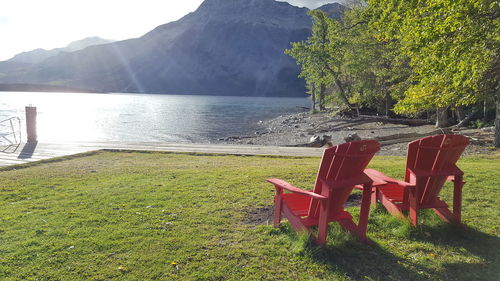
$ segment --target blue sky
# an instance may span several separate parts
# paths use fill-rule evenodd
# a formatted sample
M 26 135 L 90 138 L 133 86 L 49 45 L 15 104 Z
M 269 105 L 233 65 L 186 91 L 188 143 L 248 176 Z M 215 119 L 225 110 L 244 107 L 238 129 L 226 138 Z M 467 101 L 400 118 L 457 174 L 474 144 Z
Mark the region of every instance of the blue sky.
M 66 46 L 70 42 L 92 36 L 97 36 L 107 39 L 121 40 L 138 37 L 144 34 L 159 25 L 176 20 L 193 11 L 201 4 L 203 0 L 65 0 L 0 0 L 0 61 L 8 59 L 18 53 L 39 48 L 49 49 Z M 314 8 L 324 4 L 338 1 L 334 0 L 285 0 L 293 5 Z

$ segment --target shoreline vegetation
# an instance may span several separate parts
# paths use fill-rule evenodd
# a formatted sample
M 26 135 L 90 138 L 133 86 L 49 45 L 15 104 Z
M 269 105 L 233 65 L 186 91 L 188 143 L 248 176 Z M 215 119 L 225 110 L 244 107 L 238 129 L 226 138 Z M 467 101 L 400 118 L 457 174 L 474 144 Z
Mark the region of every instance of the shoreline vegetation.
M 469 0 L 462 1 L 373 1 L 349 2 L 340 22 L 333 19 L 323 12 L 316 10 L 308 12 L 313 21 L 312 32 L 308 39 L 294 43 L 284 52 L 294 58 L 301 69 L 300 77 L 304 78 L 313 102 L 313 110 L 323 111 L 331 104 L 343 107 L 344 112 L 359 115 L 368 112 L 386 116 L 427 117 L 431 114 L 435 116 L 436 126 L 440 128 L 449 128 L 452 122 L 467 122 L 471 120 L 490 126 L 495 124 L 495 138 L 490 142 L 500 149 L 500 60 L 498 31 L 500 27 L 500 11 L 498 1 Z

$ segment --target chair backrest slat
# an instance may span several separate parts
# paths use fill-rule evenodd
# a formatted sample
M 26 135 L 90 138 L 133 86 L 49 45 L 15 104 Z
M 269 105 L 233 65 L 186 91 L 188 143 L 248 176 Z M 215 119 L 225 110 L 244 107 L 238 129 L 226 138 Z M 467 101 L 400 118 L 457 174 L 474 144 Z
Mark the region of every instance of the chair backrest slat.
M 470 141 L 465 137 L 460 135 L 439 135 L 423 138 L 408 144 L 407 165 L 405 181 L 415 183 L 416 179 L 410 175 L 409 169 L 427 172 L 434 172 L 454 169 L 457 161 Z M 447 176 L 429 176 L 419 182 L 417 189 L 418 199 L 421 204 L 432 203 L 436 200 L 446 180 Z
M 360 178 L 368 164 L 376 152 L 380 151 L 380 146 L 378 142 L 373 140 L 365 140 L 361 141 L 357 141 L 341 144 L 337 146 L 329 148 L 325 150 L 323 156 L 317 176 L 314 192 L 320 194 L 322 193 L 322 185 L 320 179 L 332 181 L 353 180 Z M 334 190 L 330 190 L 332 198 L 331 205 L 331 212 L 335 213 L 342 210 L 345 203 L 353 188 L 353 187 L 338 188 Z M 319 202 L 316 200 L 311 200 L 309 212 L 309 217 L 319 216 Z

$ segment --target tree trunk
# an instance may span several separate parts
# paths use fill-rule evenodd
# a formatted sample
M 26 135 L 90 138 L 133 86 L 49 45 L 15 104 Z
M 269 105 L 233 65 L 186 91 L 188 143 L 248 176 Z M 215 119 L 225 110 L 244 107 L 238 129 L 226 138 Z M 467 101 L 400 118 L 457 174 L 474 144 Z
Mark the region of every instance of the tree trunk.
M 346 95 L 344 87 L 340 79 L 337 78 L 336 77 L 335 82 L 339 90 L 339 95 L 343 102 L 351 109 L 352 109 L 352 105 L 350 104 L 348 99 Z
M 488 121 L 487 114 L 488 109 L 487 106 L 487 98 L 485 98 L 483 102 L 483 121 L 486 122 Z
M 390 96 L 387 92 L 385 95 L 385 115 L 388 119 L 389 116 L 389 112 Z
M 350 103 L 346 95 L 346 91 L 342 82 L 339 77 L 339 74 L 332 69 L 329 65 L 325 63 L 325 67 L 328 72 L 333 76 L 335 81 L 334 81 L 339 90 L 339 95 L 342 101 L 347 105 L 350 110 L 353 110 L 353 106 Z
M 436 113 L 436 125 L 434 125 L 438 128 L 444 128 L 449 126 L 448 117 L 448 108 L 444 107 L 445 108 L 437 108 Z
M 457 124 L 454 126 L 453 127 L 459 128 L 467 126 L 467 125 L 472 118 L 480 111 L 478 110 L 476 110 L 472 112 Z
M 325 106 L 325 94 L 326 88 L 324 84 L 322 82 L 320 85 L 319 108 L 320 109 L 318 110 L 323 111 L 326 109 Z
M 311 83 L 311 91 L 312 107 L 312 111 L 315 112 L 316 112 L 316 89 L 315 84 Z
M 455 110 L 457 118 L 457 120 L 459 123 L 465 119 L 465 115 L 463 106 L 457 106 Z
M 495 128 L 495 135 L 494 146 L 498 148 L 500 148 L 500 87 L 497 87 L 496 94 L 496 109 Z

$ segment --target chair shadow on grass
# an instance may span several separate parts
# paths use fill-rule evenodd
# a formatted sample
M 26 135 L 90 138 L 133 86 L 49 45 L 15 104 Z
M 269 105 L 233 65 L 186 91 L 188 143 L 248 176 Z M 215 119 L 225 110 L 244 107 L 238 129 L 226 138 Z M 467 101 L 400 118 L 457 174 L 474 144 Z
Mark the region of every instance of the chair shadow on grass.
M 479 258 L 484 262 L 478 263 L 453 263 L 445 264 L 445 276 L 453 276 L 462 275 L 462 279 L 477 280 L 500 280 L 500 263 L 499 259 L 500 253 L 500 238 L 477 230 L 473 228 L 465 226 L 456 226 L 452 224 L 444 223 L 435 226 L 421 225 L 416 230 L 411 233 L 410 238 L 418 241 L 429 242 L 436 246 L 453 247 L 460 249 L 464 249 L 467 253 Z
M 478 263 L 472 261 L 468 263 L 462 262 L 442 264 L 442 270 L 437 270 L 406 258 L 397 256 L 380 246 L 376 242 L 371 240 L 366 244 L 362 244 L 353 237 L 346 233 L 337 225 L 332 223 L 329 230 L 327 246 L 317 247 L 306 235 L 302 236 L 297 234 L 287 223 L 275 231 L 289 236 L 291 241 L 296 241 L 295 250 L 296 254 L 313 259 L 316 262 L 327 266 L 329 270 L 339 272 L 354 280 L 419 280 L 440 279 L 463 280 L 499 280 L 499 271 L 498 260 L 500 245 L 500 238 L 484 233 L 468 227 L 459 227 L 446 223 L 440 223 L 432 225 L 421 224 L 415 228 L 408 225 L 408 234 L 400 239 L 408 239 L 408 243 L 416 241 L 426 242 L 439 247 L 450 247 L 455 248 L 460 252 L 464 250 L 463 255 L 477 256 L 482 262 Z M 372 221 L 372 227 L 383 227 Z M 396 219 L 396 223 L 402 224 L 402 222 Z
M 328 237 L 335 237 L 328 240 L 327 245 L 320 247 L 316 246 L 312 241 L 298 234 L 288 225 L 283 225 L 275 231 L 289 236 L 291 241 L 297 241 L 297 244 L 303 244 L 292 247 L 297 255 L 312 259 L 317 263 L 325 265 L 330 271 L 342 273 L 352 280 L 428 280 L 428 277 L 418 272 L 429 272 L 428 268 L 419 267 L 418 265 L 410 264 L 405 260 L 394 255 L 381 247 L 371 240 L 366 245 L 361 243 L 338 227 L 331 223 Z M 436 275 L 433 271 L 430 275 Z
M 313 252 L 313 257 L 317 262 L 325 264 L 332 270 L 337 270 L 343 273 L 351 279 L 356 280 L 428 280 L 428 277 L 417 272 L 428 272 L 430 270 L 414 264 L 410 264 L 406 261 L 396 256 L 384 249 L 371 240 L 368 245 L 360 243 L 353 238 L 340 244 L 329 246 L 322 248 L 316 248 Z

